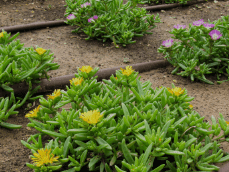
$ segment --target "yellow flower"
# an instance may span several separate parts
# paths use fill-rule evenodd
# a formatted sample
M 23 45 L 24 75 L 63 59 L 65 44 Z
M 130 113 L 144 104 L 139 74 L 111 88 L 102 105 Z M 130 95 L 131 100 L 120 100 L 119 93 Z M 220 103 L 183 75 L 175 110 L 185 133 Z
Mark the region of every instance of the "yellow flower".
M 93 70 L 91 66 L 81 66 L 83 67 L 78 70 L 82 70 L 80 71 L 88 73 Z
M 191 110 L 193 107 L 193 105 L 190 104 L 189 107 Z
M 122 72 L 123 75 L 127 75 L 127 76 L 131 75 L 134 71 L 132 68 L 132 66 L 126 66 L 126 69 L 124 69 L 120 68 Z
M 36 51 L 39 55 L 41 55 L 45 53 L 47 51 L 45 49 L 41 48 L 37 48 Z
M 116 80 L 119 78 L 115 77 Z
M 81 85 L 82 81 L 83 83 L 83 78 L 71 78 L 73 79 L 68 81 L 70 81 L 70 84 L 74 83 L 74 85 Z
M 104 115 L 100 115 L 100 114 L 101 113 L 96 110 L 92 110 L 94 111 L 90 111 L 82 113 L 80 117 L 81 118 L 85 121 L 90 124 L 94 124 L 98 123 L 99 119 Z
M 5 32 L 1 32 L 0 34 L 0 38 L 3 37 Z
M 39 111 L 40 105 L 39 106 L 32 111 L 31 111 L 27 114 L 25 116 L 26 118 L 31 117 L 37 117 L 37 112 Z
M 32 154 L 36 157 L 35 158 L 31 158 L 38 167 L 42 166 L 42 165 L 50 163 L 51 164 L 56 161 L 58 161 L 57 159 L 60 157 L 56 156 L 58 157 L 54 157 L 54 154 L 51 154 L 51 149 L 47 150 L 49 149 L 45 149 L 45 151 L 43 148 L 37 151 L 39 152 L 37 153 Z
M 54 96 L 50 95 L 47 96 L 51 99 L 54 99 L 59 96 L 61 95 L 60 89 L 56 90 L 55 88 L 54 92 Z
M 226 124 L 229 125 L 229 121 L 226 121 Z
M 176 96 L 180 96 L 179 95 L 184 93 L 184 88 L 182 91 L 180 87 L 176 87 L 172 89 L 168 88 L 167 87 L 168 91 L 172 94 L 175 94 Z
M 161 138 L 159 138 L 159 141 L 161 141 Z

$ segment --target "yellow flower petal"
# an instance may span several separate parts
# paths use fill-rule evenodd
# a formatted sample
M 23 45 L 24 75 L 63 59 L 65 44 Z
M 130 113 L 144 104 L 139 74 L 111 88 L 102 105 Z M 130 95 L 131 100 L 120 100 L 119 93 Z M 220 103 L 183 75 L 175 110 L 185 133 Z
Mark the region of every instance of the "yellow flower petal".
M 74 85 L 81 85 L 82 81 L 83 83 L 83 78 L 72 78 L 72 80 L 70 80 L 70 81 L 71 86 L 74 82 Z
M 47 51 L 45 49 L 41 48 L 37 48 L 36 51 L 39 55 L 41 55 L 45 53 Z
M 54 99 L 59 96 L 61 95 L 60 89 L 56 90 L 55 88 L 53 95 L 54 93 L 53 97 L 52 95 L 48 95 L 48 96 L 50 99 Z
M 27 114 L 25 116 L 26 118 L 31 117 L 37 117 L 37 112 L 39 111 L 40 105 L 38 107 L 31 111 Z
M 176 95 L 174 96 L 178 96 L 184 93 L 184 88 L 183 91 L 180 87 L 176 87 L 172 89 L 168 88 L 167 88 L 170 93 Z
M 226 121 L 226 124 L 229 125 L 229 121 Z
M 88 73 L 93 70 L 91 66 L 81 66 L 83 67 L 78 70 L 82 70 L 80 71 Z
M 49 149 L 45 149 L 45 151 L 42 147 L 42 149 L 40 149 L 39 148 L 38 153 L 36 153 L 32 154 L 36 157 L 35 158 L 31 158 L 38 167 L 42 166 L 42 165 L 50 163 L 51 165 L 54 162 L 59 161 L 56 159 L 60 158 L 58 156 L 56 157 L 55 158 L 53 154 L 51 154 L 51 149 L 47 150 Z
M 1 32 L 0 34 L 0 38 L 3 37 L 5 32 Z
M 127 76 L 131 75 L 134 71 L 132 68 L 132 66 L 126 66 L 126 69 L 119 68 L 121 69 L 119 70 L 121 70 L 123 75 L 127 75 Z
M 101 113 L 96 110 L 92 110 L 94 111 L 90 111 L 82 113 L 80 117 L 81 118 L 86 122 L 90 124 L 94 124 L 98 123 L 100 119 L 103 115 L 101 115 L 99 114 Z

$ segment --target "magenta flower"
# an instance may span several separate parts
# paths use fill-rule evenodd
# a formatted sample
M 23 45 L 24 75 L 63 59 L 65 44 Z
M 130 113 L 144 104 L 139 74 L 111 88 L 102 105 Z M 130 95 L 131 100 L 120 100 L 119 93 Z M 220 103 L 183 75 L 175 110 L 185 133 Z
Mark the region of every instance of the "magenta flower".
M 221 31 L 216 30 L 212 30 L 209 34 L 213 40 L 216 40 L 218 39 L 223 35 L 219 32 Z
M 182 29 L 186 28 L 186 25 L 182 25 L 178 24 L 173 26 L 175 27 L 173 28 L 178 29 L 182 28 Z
M 91 4 L 87 2 L 83 4 L 82 3 L 81 8 L 85 8 L 84 7 L 86 8 L 87 6 L 91 6 Z
M 75 18 L 77 17 L 73 14 L 71 14 L 66 18 L 70 20 Z
M 96 15 L 92 17 L 94 18 L 93 19 L 97 20 L 98 18 L 98 16 Z
M 203 19 L 201 19 L 192 23 L 194 24 L 192 25 L 198 26 L 202 25 L 204 23 Z
M 89 18 L 88 21 L 89 22 L 95 21 L 92 19 L 94 18 Z
M 168 39 L 170 40 L 163 41 L 162 45 L 166 47 L 171 47 L 173 44 L 173 40 L 172 39 Z
M 208 29 L 212 28 L 216 25 L 212 24 L 204 23 L 203 26 Z
M 98 17 L 96 14 L 94 17 L 93 15 L 93 17 L 88 19 L 88 22 L 95 22 L 96 19 L 97 21 Z

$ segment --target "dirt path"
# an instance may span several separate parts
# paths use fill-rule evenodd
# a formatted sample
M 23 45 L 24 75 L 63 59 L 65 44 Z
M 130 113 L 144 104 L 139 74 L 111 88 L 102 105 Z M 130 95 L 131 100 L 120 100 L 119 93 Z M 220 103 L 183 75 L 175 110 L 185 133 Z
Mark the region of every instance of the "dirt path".
M 84 41 L 85 35 L 81 35 L 70 33 L 75 27 L 67 26 L 22 32 L 18 38 L 24 43 L 26 47 L 37 45 L 45 49 L 50 49 L 55 55 L 54 62 L 58 62 L 61 66 L 57 71 L 50 72 L 51 77 L 55 77 L 75 73 L 77 68 L 87 64 L 93 67 L 108 68 L 123 65 L 127 65 L 135 63 L 146 62 L 158 59 L 163 59 L 161 54 L 157 53 L 157 50 L 164 40 L 169 39 L 172 35 L 167 32 L 171 30 L 175 24 L 188 24 L 200 19 L 213 21 L 218 19 L 222 15 L 229 15 L 229 2 L 224 2 L 220 1 L 216 3 L 212 2 L 194 5 L 187 7 L 168 10 L 151 12 L 151 14 L 155 14 L 159 13 L 162 23 L 156 24 L 158 26 L 153 30 L 153 35 L 147 35 L 140 38 L 136 38 L 137 42 L 136 44 L 129 45 L 125 48 L 121 47 L 117 50 L 112 43 L 101 43 L 96 40 Z M 140 74 L 142 77 L 142 81 L 150 80 L 153 83 L 152 88 L 162 86 L 170 87 L 173 82 L 176 86 L 187 89 L 189 95 L 195 97 L 192 103 L 193 107 L 200 115 L 205 116 L 207 120 L 213 115 L 217 117 L 220 111 L 228 121 L 229 119 L 229 89 L 228 90 L 229 82 L 218 85 L 208 85 L 198 82 L 190 82 L 190 79 L 184 78 L 177 76 L 171 75 L 172 67 L 169 67 Z M 65 19 L 64 15 L 65 11 L 65 2 L 61 0 L 39 0 L 35 1 L 27 0 L 23 1 L 13 0 L 0 0 L 0 27 L 6 26 L 30 23 L 41 21 L 48 21 L 61 19 Z M 24 126 L 19 130 L 7 130 L 3 128 L 0 129 L 0 172 L 28 172 L 33 170 L 26 167 L 25 163 L 29 161 L 30 150 L 25 147 L 21 144 L 20 140 L 25 140 L 32 134 L 37 132 L 26 127 L 29 120 L 23 117 L 27 112 L 22 110 L 17 117 L 10 118 L 8 122 Z M 131 63 L 124 63 L 124 58 L 129 62 Z

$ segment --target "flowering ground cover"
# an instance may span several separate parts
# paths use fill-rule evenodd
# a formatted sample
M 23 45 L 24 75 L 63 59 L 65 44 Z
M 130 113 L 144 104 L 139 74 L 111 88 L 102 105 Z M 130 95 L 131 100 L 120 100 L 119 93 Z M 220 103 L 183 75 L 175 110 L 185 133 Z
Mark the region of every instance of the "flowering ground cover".
M 138 43 L 129 45 L 125 48 L 121 47 L 118 49 L 114 48 L 113 44 L 108 42 L 104 44 L 95 40 L 89 41 L 84 40 L 85 36 L 71 33 L 74 28 L 69 26 L 65 26 L 56 28 L 50 28 L 25 32 L 20 34 L 19 39 L 28 47 L 32 45 L 38 45 L 46 49 L 51 49 L 54 53 L 55 58 L 53 62 L 58 62 L 61 66 L 57 71 L 49 73 L 53 77 L 75 73 L 78 67 L 89 65 L 96 67 L 105 68 L 134 63 L 146 62 L 150 60 L 163 59 L 161 54 L 157 53 L 157 50 L 164 40 L 169 39 L 172 35 L 168 33 L 176 24 L 187 25 L 195 21 L 202 19 L 206 22 L 209 18 L 211 21 L 216 20 L 222 15 L 229 15 L 228 7 L 229 3 L 220 1 L 216 3 L 212 2 L 201 4 L 193 5 L 189 7 L 160 11 L 150 12 L 154 14 L 159 13 L 162 23 L 157 24 L 157 27 L 153 30 L 153 35 L 149 35 L 136 39 Z M 228 82 L 218 85 L 209 85 L 198 82 L 191 82 L 187 78 L 171 75 L 172 67 L 166 67 L 168 68 L 155 70 L 141 74 L 141 81 L 151 80 L 153 89 L 162 85 L 166 87 L 171 87 L 171 83 L 175 83 L 175 85 L 188 90 L 189 96 L 195 97 L 192 103 L 194 109 L 208 121 L 213 114 L 217 118 L 220 111 L 226 120 L 229 120 L 229 113 Z M 36 131 L 26 126 L 29 121 L 25 116 L 28 112 L 37 107 L 40 103 L 36 102 L 33 106 L 25 111 L 26 106 L 22 108 L 18 116 L 10 118 L 7 122 L 22 125 L 21 130 L 9 130 L 2 128 L 0 130 L 0 154 L 4 156 L 0 156 L 0 171 L 15 171 L 22 172 L 33 171 L 24 164 L 27 162 L 32 162 L 29 158 L 31 151 L 21 144 L 20 140 L 27 140 L 31 133 L 35 135 Z M 34 1 L 6 1 L 0 0 L 1 4 L 0 9 L 0 26 L 6 26 L 29 23 L 37 21 L 47 21 L 60 19 L 64 19 L 64 13 L 66 8 L 63 6 L 66 2 L 60 0 Z M 209 80 L 214 80 L 217 76 L 209 76 Z M 223 150 L 227 150 L 226 145 Z

